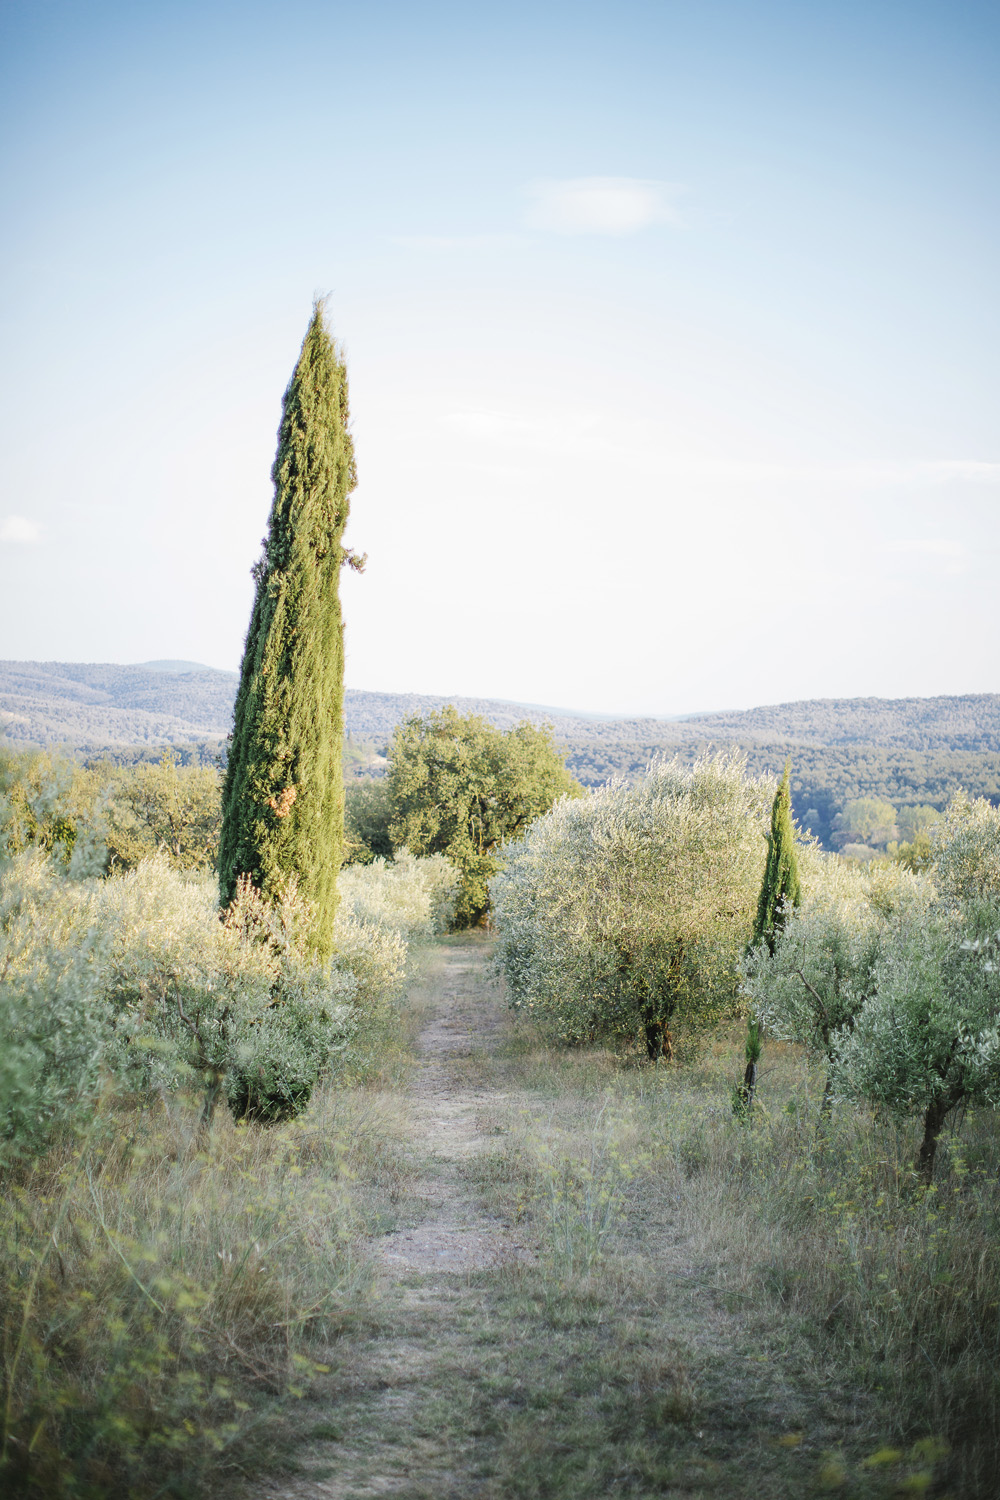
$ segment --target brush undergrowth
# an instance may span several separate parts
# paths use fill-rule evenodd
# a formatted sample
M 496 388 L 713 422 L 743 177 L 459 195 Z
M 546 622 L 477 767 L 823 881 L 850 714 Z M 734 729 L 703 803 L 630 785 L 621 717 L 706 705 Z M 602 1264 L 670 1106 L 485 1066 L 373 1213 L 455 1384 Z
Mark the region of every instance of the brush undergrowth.
M 912 1175 L 917 1126 L 907 1129 L 844 1106 L 824 1120 L 819 1099 L 796 1051 L 774 1047 L 762 1101 L 748 1127 L 727 1121 L 721 1091 L 735 1064 L 722 1045 L 690 1079 L 661 1077 L 642 1106 L 653 1151 L 691 1232 L 709 1249 L 723 1252 L 722 1272 L 733 1304 L 770 1308 L 797 1323 L 818 1349 L 835 1352 L 841 1366 L 868 1392 L 890 1449 L 924 1439 L 952 1452 L 947 1469 L 959 1495 L 993 1495 L 1000 1449 L 1000 1130 L 993 1111 L 970 1115 L 960 1133 L 944 1138 L 936 1182 L 925 1190 Z
M 604 1050 L 546 1048 L 531 1027 L 515 1027 L 506 1056 L 496 1064 L 507 1088 L 515 1079 L 534 1093 L 530 1117 L 510 1118 L 506 1141 L 471 1165 L 470 1172 L 493 1211 L 534 1230 L 541 1253 L 532 1274 L 558 1325 L 568 1294 L 591 1296 L 594 1324 L 622 1317 L 612 1290 L 616 1280 L 641 1280 L 637 1257 L 655 1250 L 657 1233 L 683 1234 L 691 1263 L 711 1266 L 711 1295 L 740 1317 L 750 1345 L 731 1354 L 735 1366 L 759 1360 L 762 1371 L 798 1363 L 822 1385 L 856 1393 L 855 1410 L 838 1443 L 835 1425 L 792 1405 L 781 1442 L 812 1461 L 791 1482 L 846 1495 L 930 1493 L 957 1497 L 993 1497 L 1000 1449 L 1000 1131 L 991 1111 L 965 1120 L 961 1134 L 943 1139 L 937 1182 L 927 1191 L 913 1177 L 914 1132 L 843 1107 L 824 1118 L 819 1093 L 797 1048 L 772 1046 L 762 1073 L 761 1096 L 748 1125 L 733 1119 L 728 1092 L 738 1064 L 738 1038 L 720 1037 L 695 1063 L 650 1068 Z M 509 1493 L 542 1493 L 523 1478 Z M 568 1472 L 580 1467 L 564 1455 L 560 1462 Z
M 367 1318 L 373 1277 L 362 1239 L 390 1212 L 406 1172 L 390 1104 L 349 1090 L 323 1095 L 305 1118 L 271 1130 L 237 1125 L 220 1113 L 206 1140 L 196 1103 L 177 1096 L 145 1111 L 106 1096 L 84 1138 L 53 1150 L 9 1180 L 0 1217 L 0 1257 L 3 1423 L 0 1486 L 5 1494 L 47 1497 L 155 1497 L 219 1493 L 227 1481 L 274 1462 L 296 1431 L 288 1411 L 336 1356 L 338 1337 Z

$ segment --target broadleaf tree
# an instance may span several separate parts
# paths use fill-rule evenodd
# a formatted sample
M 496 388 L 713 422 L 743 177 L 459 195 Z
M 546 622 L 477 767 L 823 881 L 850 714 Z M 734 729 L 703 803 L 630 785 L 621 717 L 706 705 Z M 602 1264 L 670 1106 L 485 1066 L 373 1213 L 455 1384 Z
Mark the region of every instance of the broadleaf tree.
M 548 811 L 561 796 L 581 796 L 584 792 L 566 768 L 548 729 L 524 722 L 504 732 L 476 715 L 462 716 L 450 705 L 425 717 L 413 716 L 396 729 L 390 745 L 387 789 L 391 812 L 389 835 L 393 849 L 405 846 L 418 855 L 445 853 L 457 867 L 462 877 L 454 924 L 459 928 L 475 926 L 483 920 L 489 907 L 489 881 L 498 868 L 497 856 L 501 843 L 520 837 L 535 818 Z
M 503 868 L 491 885 L 497 941 L 495 963 L 505 979 L 512 1005 L 552 1024 L 560 1037 L 573 1043 L 605 1035 L 643 1038 L 651 1060 L 673 1058 L 677 1044 L 731 1014 L 737 1000 L 741 959 L 751 932 L 763 861 L 762 837 L 771 800 L 772 782 L 747 776 L 744 757 L 737 755 L 700 758 L 690 769 L 675 759 L 656 758 L 634 784 L 616 778 L 582 801 L 562 801 L 503 852 Z
M 349 428 L 348 383 L 343 355 L 326 328 L 323 302 L 316 302 L 295 369 L 285 392 L 273 469 L 274 495 L 263 553 L 254 570 L 256 593 L 244 650 L 223 799 L 219 860 L 221 904 L 230 905 L 244 876 L 268 901 L 277 902 L 292 879 L 314 910 L 310 945 L 321 958 L 331 951 L 344 826 L 343 751 L 343 631 L 338 579 L 344 564 L 363 565 L 342 542 L 356 479 L 355 456 Z

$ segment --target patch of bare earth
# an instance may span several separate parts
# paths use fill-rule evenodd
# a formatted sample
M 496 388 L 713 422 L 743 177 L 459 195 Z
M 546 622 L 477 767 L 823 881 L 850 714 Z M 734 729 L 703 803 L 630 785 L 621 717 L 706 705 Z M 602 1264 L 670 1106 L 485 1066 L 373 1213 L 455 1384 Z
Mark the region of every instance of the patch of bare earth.
M 459 1273 L 499 1264 L 527 1253 L 505 1224 L 482 1213 L 458 1169 L 487 1143 L 491 1117 L 507 1096 L 469 1083 L 467 1064 L 474 1053 L 488 1047 L 501 1022 L 495 1001 L 482 982 L 483 953 L 481 947 L 446 949 L 433 1016 L 420 1034 L 409 1100 L 413 1148 L 427 1160 L 425 1173 L 412 1187 L 414 1201 L 422 1211 L 419 1223 L 384 1236 L 376 1246 L 388 1278 L 405 1283 L 409 1273 Z

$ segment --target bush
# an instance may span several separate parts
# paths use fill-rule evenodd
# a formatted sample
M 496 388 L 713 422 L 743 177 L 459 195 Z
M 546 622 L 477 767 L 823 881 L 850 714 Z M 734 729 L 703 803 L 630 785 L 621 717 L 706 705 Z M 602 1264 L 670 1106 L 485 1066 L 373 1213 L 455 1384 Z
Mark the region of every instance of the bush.
M 613 782 L 583 801 L 563 801 L 532 825 L 522 839 L 504 850 L 504 868 L 491 887 L 497 936 L 496 965 L 506 981 L 512 1003 L 548 1021 L 563 1039 L 578 1040 L 598 1034 L 643 1035 L 651 1057 L 672 1053 L 674 1029 L 698 1030 L 732 1009 L 736 1001 L 740 957 L 751 933 L 766 853 L 765 841 L 774 790 L 773 780 L 748 778 L 741 757 L 702 758 L 689 770 L 676 761 L 655 760 L 639 783 Z
M 843 1029 L 837 1038 L 834 1084 L 840 1094 L 862 1099 L 900 1118 L 921 1117 L 925 1126 L 915 1168 L 925 1184 L 931 1181 L 938 1138 L 949 1115 L 960 1105 L 1000 1105 L 1000 932 L 1000 909 L 993 911 L 986 932 L 978 932 L 955 912 L 935 912 L 931 919 L 910 920 L 894 932 L 872 975 L 872 990 L 851 1029 Z
M 403 849 L 391 864 L 378 858 L 368 865 L 347 867 L 340 872 L 340 903 L 335 925 L 335 962 L 352 975 L 357 986 L 356 1009 L 359 1023 L 368 1033 L 382 1025 L 387 1008 L 400 993 L 405 980 L 409 947 L 426 941 L 449 926 L 453 918 L 459 882 L 457 872 L 445 857 L 438 855 L 418 859 Z
M 76 882 L 67 878 L 60 864 L 35 849 L 10 862 L 0 878 L 0 970 L 5 978 L 5 1004 L 0 1013 L 0 1137 L 8 1154 L 36 1151 L 87 1114 L 105 1072 L 141 1095 L 197 1088 L 206 1124 L 223 1096 L 237 1116 L 272 1123 L 303 1109 L 317 1080 L 348 1047 L 359 1025 L 384 1015 L 405 979 L 408 945 L 428 938 L 449 920 L 458 879 L 446 860 L 402 858 L 344 872 L 345 891 L 337 921 L 337 951 L 331 964 L 318 964 L 306 949 L 309 907 L 290 886 L 278 904 L 267 903 L 247 884 L 220 923 L 215 884 L 209 875 L 184 875 L 159 853 L 127 874 Z
M 841 858 L 847 861 L 857 863 L 868 863 L 878 858 L 877 851 L 869 846 L 859 843 L 847 843 L 840 850 Z
M 142 763 L 112 772 L 104 783 L 106 806 L 104 829 L 109 868 L 114 872 L 129 871 L 157 852 L 162 852 L 174 868 L 189 870 L 215 870 L 217 862 L 221 817 L 221 786 L 218 770 L 211 765 L 179 765 L 176 755 L 167 752 L 157 764 Z
M 100 872 L 106 859 L 104 840 L 104 801 L 96 778 L 74 762 L 46 751 L 19 753 L 0 749 L 0 857 L 12 857 L 35 848 L 50 856 L 76 878 Z
M 348 781 L 345 787 L 345 864 L 367 864 L 377 858 L 391 859 L 393 852 L 389 831 L 392 813 L 386 778 L 366 778 Z
M 459 875 L 453 864 L 442 854 L 417 859 L 404 848 L 390 862 L 380 857 L 363 866 L 348 866 L 341 873 L 338 885 L 341 908 L 360 921 L 378 924 L 397 931 L 409 942 L 424 942 L 447 928 L 453 918 L 459 887 Z
M 943 893 L 958 901 L 992 903 L 1000 899 L 1000 811 L 985 799 L 971 799 L 964 793 L 959 793 L 951 801 L 943 817 L 932 829 L 933 863 L 935 877 Z
M 159 851 L 178 869 L 198 870 L 215 869 L 220 825 L 220 783 L 217 768 L 209 765 L 181 765 L 175 752 L 165 752 L 156 764 L 144 762 L 122 768 L 100 760 L 86 768 L 48 752 L 14 753 L 0 751 L 0 850 L 10 856 L 35 848 L 51 855 L 76 875 L 129 871 Z
M 841 1032 L 852 1028 L 874 987 L 877 965 L 903 919 L 925 916 L 934 898 L 933 885 L 895 865 L 845 865 L 839 858 L 814 852 L 803 864 L 804 899 L 776 940 L 772 957 L 764 944 L 746 955 L 744 993 L 755 1016 L 774 1039 L 801 1043 L 814 1058 L 832 1065 Z
M 41 851 L 34 850 L 11 861 L 0 875 L 0 975 L 3 981 L 3 1003 L 0 1007 L 0 1158 L 40 1151 L 54 1134 L 84 1117 L 99 1086 L 100 1074 L 112 1036 L 111 1015 L 99 981 L 108 957 L 109 939 L 97 919 L 97 893 L 92 883 L 85 888 L 67 880 Z

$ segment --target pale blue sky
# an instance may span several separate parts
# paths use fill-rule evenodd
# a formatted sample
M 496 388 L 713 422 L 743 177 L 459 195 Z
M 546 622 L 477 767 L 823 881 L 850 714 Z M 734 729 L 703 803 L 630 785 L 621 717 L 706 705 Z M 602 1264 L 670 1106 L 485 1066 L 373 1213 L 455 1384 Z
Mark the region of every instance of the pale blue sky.
M 329 292 L 332 325 L 348 349 L 359 473 L 349 540 L 371 558 L 366 576 L 345 581 L 350 686 L 485 695 L 619 712 L 672 713 L 812 696 L 998 691 L 1000 448 L 997 438 L 997 79 L 1000 12 L 984 3 L 829 3 L 403 4 L 13 2 L 3 12 L 4 190 L 0 656 L 129 661 L 178 656 L 236 667 L 250 606 L 250 570 L 265 523 L 278 407 L 316 291 Z

